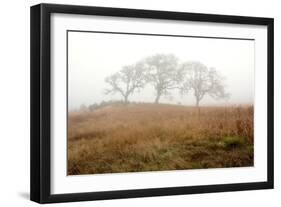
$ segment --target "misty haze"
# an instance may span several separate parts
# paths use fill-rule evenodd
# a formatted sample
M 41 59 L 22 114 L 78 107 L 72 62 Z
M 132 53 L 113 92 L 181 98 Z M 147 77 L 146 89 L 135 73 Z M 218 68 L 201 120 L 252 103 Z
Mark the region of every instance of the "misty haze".
M 231 96 L 227 99 L 215 100 L 206 95 L 200 105 L 248 104 L 252 104 L 254 97 L 254 41 L 248 40 L 215 39 L 203 38 L 173 37 L 135 35 L 113 34 L 77 32 L 69 32 L 69 42 L 68 49 L 69 61 L 68 65 L 69 75 L 69 109 L 77 109 L 83 104 L 87 105 L 104 101 L 113 100 L 121 100 L 120 95 L 116 94 L 109 96 L 105 96 L 104 92 L 109 85 L 104 81 L 106 77 L 120 71 L 125 65 L 131 65 L 136 63 L 144 58 L 157 54 L 172 54 L 178 58 L 179 64 L 184 62 L 195 61 L 200 62 L 210 68 L 215 68 L 221 75 L 224 79 L 225 88 Z M 169 95 L 161 98 L 161 103 L 181 103 L 185 105 L 192 105 L 196 103 L 191 92 L 183 96 L 176 90 L 172 90 Z M 153 102 L 155 97 L 155 92 L 149 83 L 138 93 L 134 93 L 130 101 Z
M 241 167 L 253 165 L 253 154 L 254 74 L 254 40 L 168 36 L 159 36 L 111 33 L 77 32 L 68 32 L 68 175 L 103 173 L 152 171 L 159 170 L 175 170 L 224 167 Z

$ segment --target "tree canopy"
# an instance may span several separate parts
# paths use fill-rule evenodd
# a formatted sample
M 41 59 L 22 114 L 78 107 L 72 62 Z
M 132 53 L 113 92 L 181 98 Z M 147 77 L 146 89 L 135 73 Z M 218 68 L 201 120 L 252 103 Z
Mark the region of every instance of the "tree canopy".
M 168 95 L 170 90 L 177 88 L 181 78 L 181 76 L 178 69 L 178 60 L 174 55 L 170 54 L 156 54 L 156 55 L 148 57 L 147 58 L 143 60 L 143 65 L 145 72 L 145 78 L 146 82 L 152 85 L 155 91 L 156 95 L 155 99 L 155 103 L 158 103 L 160 98 L 164 95 Z
M 182 64 L 181 66 L 182 74 L 184 74 L 184 81 L 181 88 L 181 92 L 185 94 L 189 92 L 190 91 L 192 91 L 194 96 L 195 96 L 196 102 L 196 106 L 199 106 L 200 101 L 207 95 L 211 96 L 213 98 L 217 99 L 228 98 L 229 94 L 225 92 L 225 87 L 223 84 L 223 77 L 217 72 L 215 68 L 209 68 L 202 63 L 193 61 L 194 62 L 187 62 Z
M 143 59 L 135 64 L 125 66 L 119 71 L 105 78 L 105 82 L 110 86 L 105 91 L 106 94 L 120 94 L 122 97 L 124 102 L 128 104 L 129 97 L 137 91 L 139 91 L 147 85 L 151 85 L 155 92 L 155 97 L 154 102 L 159 103 L 160 98 L 163 96 L 169 95 L 172 90 L 179 90 L 183 94 L 187 94 L 191 92 L 194 96 L 196 106 L 198 106 L 203 98 L 207 95 L 215 99 L 227 99 L 230 95 L 225 90 L 224 79 L 215 68 L 209 68 L 201 62 L 195 61 L 191 61 L 180 64 L 178 58 L 172 54 L 156 54 Z
M 137 90 L 144 87 L 145 83 L 144 75 L 143 70 L 140 66 L 140 64 L 134 64 L 136 65 L 131 65 L 125 66 L 118 72 L 112 75 L 105 78 L 105 82 L 109 84 L 110 87 L 104 92 L 107 94 L 112 94 L 119 93 L 123 98 L 125 103 L 129 102 L 128 101 L 129 96 L 131 95 Z

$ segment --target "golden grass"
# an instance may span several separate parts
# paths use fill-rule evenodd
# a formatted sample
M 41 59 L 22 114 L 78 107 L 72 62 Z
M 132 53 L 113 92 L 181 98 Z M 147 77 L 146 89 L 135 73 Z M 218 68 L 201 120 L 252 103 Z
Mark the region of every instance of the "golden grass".
M 200 107 L 200 116 L 196 107 L 191 107 L 174 105 L 154 104 L 129 104 L 127 105 L 117 105 L 107 106 L 91 112 L 70 112 L 68 123 L 68 175 L 103 173 L 128 172 L 190 169 L 232 167 L 253 166 L 253 106 L 227 107 Z

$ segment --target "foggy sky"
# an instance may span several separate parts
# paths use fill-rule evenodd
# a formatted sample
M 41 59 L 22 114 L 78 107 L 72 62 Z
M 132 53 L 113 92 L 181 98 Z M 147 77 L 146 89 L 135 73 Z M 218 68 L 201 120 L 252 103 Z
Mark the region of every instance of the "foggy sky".
M 180 63 L 187 61 L 199 61 L 209 67 L 214 67 L 225 79 L 226 89 L 231 95 L 228 100 L 215 100 L 207 96 L 200 102 L 200 105 L 247 104 L 253 103 L 254 95 L 254 40 L 248 40 L 215 39 L 205 38 L 173 37 L 136 35 L 75 32 L 68 32 L 68 103 L 70 109 L 77 109 L 82 103 L 87 105 L 95 103 L 99 103 L 103 100 L 121 100 L 122 98 L 119 94 L 113 95 L 105 95 L 104 91 L 108 86 L 103 79 L 108 76 L 122 69 L 122 66 L 133 64 L 145 57 L 157 54 L 173 54 L 178 57 Z M 160 103 L 179 103 L 187 105 L 194 105 L 195 99 L 191 92 L 187 95 L 183 96 L 179 95 L 178 91 L 175 89 L 170 97 L 161 97 Z M 139 92 L 129 97 L 129 101 L 153 102 L 155 98 L 155 92 L 151 86 L 147 86 Z

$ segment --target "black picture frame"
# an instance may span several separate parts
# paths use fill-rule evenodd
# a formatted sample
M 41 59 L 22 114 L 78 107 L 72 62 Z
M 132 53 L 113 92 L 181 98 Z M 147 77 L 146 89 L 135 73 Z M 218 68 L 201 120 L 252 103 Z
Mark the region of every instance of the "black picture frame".
M 31 46 L 31 144 L 30 158 L 31 160 L 30 189 L 30 199 L 35 202 L 42 203 L 64 202 L 127 198 L 154 196 L 161 196 L 185 194 L 220 192 L 262 189 L 271 189 L 274 185 L 274 149 L 273 145 L 274 119 L 274 72 L 273 68 L 274 58 L 274 20 L 269 18 L 221 15 L 188 13 L 164 11 L 143 10 L 81 6 L 46 4 L 40 4 L 31 7 L 31 34 L 30 38 Z M 202 22 L 229 23 L 236 24 L 259 25 L 267 26 L 267 39 L 268 43 L 267 52 L 267 57 L 268 61 L 267 68 L 267 73 L 268 77 L 267 81 L 267 111 L 268 115 L 267 120 L 267 181 L 263 182 L 255 182 L 231 184 L 206 185 L 200 186 L 174 187 L 146 189 L 126 190 L 98 192 L 92 192 L 65 194 L 50 194 L 50 171 L 51 167 L 50 156 L 51 145 L 50 141 L 51 117 L 50 111 L 51 103 L 51 88 L 50 82 L 51 78 L 50 69 L 50 51 L 50 33 L 51 29 L 50 20 L 51 13 L 61 13 L 91 15 L 156 19 Z

